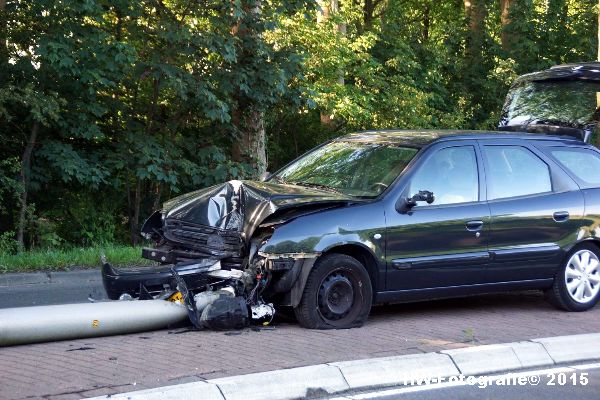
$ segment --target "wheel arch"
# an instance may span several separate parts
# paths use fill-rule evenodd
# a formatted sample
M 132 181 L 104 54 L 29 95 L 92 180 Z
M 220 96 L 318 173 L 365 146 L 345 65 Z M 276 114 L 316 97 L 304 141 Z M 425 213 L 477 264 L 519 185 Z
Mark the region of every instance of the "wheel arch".
M 378 277 L 378 264 L 375 255 L 366 247 L 359 244 L 338 244 L 325 249 L 318 257 L 305 260 L 302 266 L 298 277 L 293 284 L 290 293 L 290 306 L 297 307 L 300 302 L 310 272 L 318 260 L 325 255 L 332 254 L 343 254 L 357 259 L 365 268 L 369 276 L 372 288 L 373 301 L 375 300 L 376 294 L 380 287 L 380 283 Z
M 367 271 L 371 281 L 373 295 L 375 298 L 375 295 L 379 289 L 379 280 L 378 278 L 379 274 L 378 263 L 376 257 L 370 250 L 363 246 L 358 244 L 344 244 L 340 245 L 332 246 L 322 253 L 322 255 L 330 254 L 334 253 L 347 255 L 356 259 L 364 266 Z
M 593 244 L 598 250 L 600 254 L 600 239 L 595 237 L 594 238 L 590 238 L 580 242 L 576 244 L 579 245 L 583 243 L 589 243 Z
M 564 249 L 565 251 L 565 257 L 575 249 L 584 244 L 591 244 L 597 248 L 600 254 L 600 238 L 594 237 L 588 237 L 574 243 L 570 246 L 569 247 Z

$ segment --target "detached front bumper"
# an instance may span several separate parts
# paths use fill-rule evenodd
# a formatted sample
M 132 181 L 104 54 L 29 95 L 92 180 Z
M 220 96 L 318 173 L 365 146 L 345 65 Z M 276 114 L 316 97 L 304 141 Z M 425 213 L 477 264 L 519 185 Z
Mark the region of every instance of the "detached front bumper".
M 115 300 L 119 298 L 122 294 L 126 293 L 134 297 L 139 297 L 144 290 L 153 295 L 157 294 L 167 289 L 174 289 L 172 268 L 182 277 L 189 288 L 194 289 L 202 288 L 209 283 L 209 279 L 206 275 L 206 273 L 220 268 L 219 260 L 213 259 L 204 259 L 193 262 L 177 264 L 173 266 L 147 267 L 126 269 L 116 269 L 107 262 L 103 262 L 102 267 L 102 274 L 103 284 L 109 299 Z

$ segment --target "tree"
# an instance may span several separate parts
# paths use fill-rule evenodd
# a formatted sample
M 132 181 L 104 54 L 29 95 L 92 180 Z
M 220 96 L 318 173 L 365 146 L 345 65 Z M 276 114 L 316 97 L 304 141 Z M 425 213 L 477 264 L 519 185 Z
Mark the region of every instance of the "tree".
M 346 132 L 374 128 L 494 128 L 509 84 L 519 74 L 545 68 L 557 63 L 589 60 L 600 55 L 597 0 L 476 0 L 468 1 L 394 0 L 247 0 L 235 1 L 142 0 L 135 2 L 124 0 L 0 1 L 0 183 L 0 233 L 14 232 L 23 247 L 34 247 L 139 241 L 139 224 L 167 198 L 226 180 L 255 177 L 267 167 L 274 169 L 313 146 Z
M 265 112 L 277 102 L 279 98 L 287 93 L 289 83 L 299 71 L 299 63 L 301 59 L 290 46 L 275 44 L 267 40 L 265 34 L 277 27 L 281 19 L 298 12 L 305 13 L 312 10 L 308 2 L 303 1 L 278 4 L 259 0 L 245 0 L 233 3 L 233 14 L 235 18 L 232 24 L 231 34 L 235 44 L 235 60 L 226 66 L 230 73 L 222 74 L 220 81 L 226 89 L 231 89 L 232 108 L 231 125 L 225 128 L 231 133 L 233 160 L 250 165 L 253 170 L 253 176 L 257 177 L 266 171 L 267 161 L 265 147 L 266 136 L 265 127 Z
M 502 47 L 505 52 L 510 52 L 511 38 L 510 34 L 507 28 L 510 24 L 511 6 L 514 0 L 500 0 L 500 5 L 501 27 L 501 41 Z

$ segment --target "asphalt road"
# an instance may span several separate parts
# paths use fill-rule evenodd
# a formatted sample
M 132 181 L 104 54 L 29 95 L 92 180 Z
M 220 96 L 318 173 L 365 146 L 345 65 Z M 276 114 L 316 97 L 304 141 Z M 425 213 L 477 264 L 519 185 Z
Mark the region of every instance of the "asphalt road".
M 445 386 L 443 384 L 437 387 L 435 385 L 384 390 L 341 397 L 340 400 L 438 400 L 452 400 L 456 399 L 465 400 L 546 400 L 557 399 L 580 400 L 590 400 L 600 398 L 600 367 L 592 369 L 581 370 L 569 369 L 565 371 L 555 370 L 536 371 L 522 375 L 527 379 L 525 385 L 492 385 L 482 388 L 475 385 Z M 538 384 L 531 384 L 532 376 L 539 378 Z M 496 377 L 511 377 L 510 373 L 493 376 Z
M 90 297 L 96 300 L 105 300 L 107 297 L 102 285 L 100 270 L 83 270 L 79 271 L 41 273 L 27 274 L 12 274 L 0 275 L 0 308 L 18 307 L 40 305 L 63 304 L 88 302 Z

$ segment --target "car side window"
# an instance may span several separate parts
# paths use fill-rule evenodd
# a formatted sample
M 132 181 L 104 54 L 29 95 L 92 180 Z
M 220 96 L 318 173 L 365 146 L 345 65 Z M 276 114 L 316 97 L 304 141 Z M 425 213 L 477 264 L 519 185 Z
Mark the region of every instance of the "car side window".
M 579 179 L 590 186 L 600 186 L 600 154 L 592 150 L 563 147 L 556 147 L 551 150 L 552 156 L 563 166 Z
M 487 182 L 487 196 L 489 200 L 523 196 L 551 192 L 552 188 L 550 170 L 547 164 L 530 150 L 522 146 L 511 146 L 491 145 L 484 147 L 484 155 L 487 160 L 486 168 Z
M 435 199 L 432 205 L 439 205 L 474 202 L 479 200 L 479 191 L 477 157 L 473 146 L 457 146 L 440 149 L 425 161 L 420 167 L 411 180 L 409 188 L 410 197 L 422 190 L 427 190 L 434 193 Z M 419 207 L 426 206 L 426 203 L 419 203 Z

